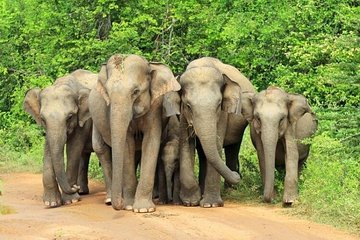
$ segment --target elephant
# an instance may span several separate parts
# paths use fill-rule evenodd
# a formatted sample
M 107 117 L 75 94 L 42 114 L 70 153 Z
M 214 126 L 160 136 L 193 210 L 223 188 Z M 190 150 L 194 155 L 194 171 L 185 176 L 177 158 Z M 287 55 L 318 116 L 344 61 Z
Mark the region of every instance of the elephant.
M 168 92 L 180 90 L 180 86 L 170 69 L 166 65 L 159 63 L 151 63 L 141 56 L 132 54 L 128 55 L 115 54 L 109 58 L 106 64 L 102 65 L 96 87 L 91 90 L 89 97 L 89 108 L 93 121 L 93 147 L 99 158 L 104 171 L 105 182 L 108 190 L 106 201 L 111 201 L 112 207 L 116 210 L 132 210 L 136 212 L 155 212 L 155 206 L 152 200 L 152 192 L 154 184 L 155 172 L 162 132 L 163 96 Z M 138 184 L 135 173 L 135 150 L 141 150 L 141 164 L 139 182 Z M 174 109 L 165 109 L 167 117 Z M 171 108 L 172 104 L 166 104 Z
M 161 142 L 156 170 L 156 175 L 153 196 L 155 199 L 157 204 L 165 204 L 169 202 L 176 204 L 180 204 L 179 193 L 180 188 L 179 175 L 179 155 L 178 150 L 179 126 L 180 104 L 180 96 L 178 92 L 169 92 L 164 95 L 163 104 L 163 115 L 162 119 L 163 127 Z M 175 199 L 173 202 L 173 195 L 175 195 Z M 166 110 L 166 109 L 172 110 L 170 112 Z
M 180 126 L 179 119 L 175 116 L 171 116 L 168 123 L 166 131 L 166 138 L 163 145 L 161 153 L 161 160 L 163 164 L 164 168 L 166 183 L 166 192 L 167 200 L 172 203 L 178 205 L 181 203 L 180 196 L 179 161 L 179 134 Z
M 241 99 L 242 91 L 255 92 L 254 88 L 250 81 L 237 69 L 231 65 L 225 64 L 218 59 L 210 57 L 203 57 L 190 62 L 185 71 L 180 78 L 181 92 L 180 139 L 180 180 L 181 184 L 180 197 L 184 205 L 189 206 L 200 205 L 202 207 L 219 207 L 223 206 L 223 201 L 220 195 L 220 174 L 230 184 L 237 184 L 240 180 L 240 176 L 238 155 L 244 131 L 248 124 L 246 120 L 241 114 Z M 194 168 L 195 146 L 199 156 L 200 170 L 199 177 L 200 187 L 196 180 L 194 172 Z M 222 161 L 221 154 L 222 148 L 225 148 L 226 164 Z
M 43 185 L 44 189 L 43 200 L 45 205 L 49 207 L 57 207 L 63 204 L 69 204 L 73 202 L 77 202 L 80 198 L 78 192 L 86 194 L 89 190 L 87 184 L 87 167 L 90 155 L 92 151 L 91 140 L 92 124 L 87 101 L 90 90 L 96 83 L 98 75 L 85 70 L 79 69 L 65 76 L 58 78 L 53 85 L 47 87 L 42 90 L 39 88 L 34 88 L 27 91 L 23 104 L 24 110 L 32 116 L 36 123 L 44 127 L 46 132 L 43 168 Z M 66 144 L 67 165 L 65 173 L 64 152 L 64 148 Z M 58 190 L 60 185 L 62 193 Z M 81 176 L 81 174 L 86 174 L 86 176 Z
M 160 150 L 157 169 L 157 190 L 159 197 L 159 203 L 164 203 L 171 202 L 178 205 L 181 201 L 179 197 L 180 188 L 179 171 L 179 133 L 180 125 L 179 127 L 180 104 L 180 96 L 178 92 L 170 92 L 164 95 L 163 109 L 171 109 L 175 112 L 172 112 L 170 117 L 166 116 L 163 116 L 163 133 Z M 172 104 L 171 106 L 167 106 L 168 104 Z
M 317 120 L 315 115 L 312 111 L 305 97 L 299 94 L 290 94 L 277 87 L 270 87 L 256 94 L 252 93 L 244 94 L 242 98 L 242 112 L 245 117 L 250 123 L 250 133 L 253 144 L 257 152 L 262 180 L 264 187 L 263 197 L 265 202 L 271 202 L 275 196 L 274 185 L 274 173 L 275 169 L 285 168 L 285 172 L 283 202 L 284 206 L 290 206 L 296 200 L 298 193 L 298 178 L 301 169 L 309 154 L 310 149 L 310 145 L 301 142 L 302 139 L 311 137 L 315 132 L 317 128 Z

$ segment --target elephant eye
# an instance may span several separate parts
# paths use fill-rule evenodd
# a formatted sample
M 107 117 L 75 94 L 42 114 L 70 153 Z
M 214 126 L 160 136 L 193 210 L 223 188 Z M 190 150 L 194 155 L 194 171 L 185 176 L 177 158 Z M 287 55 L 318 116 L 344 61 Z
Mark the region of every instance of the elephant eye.
M 222 101 L 219 101 L 217 105 L 217 109 L 219 109 L 221 105 Z
M 254 117 L 255 121 L 260 125 L 261 125 L 261 120 L 259 116 L 257 115 L 255 116 Z
M 132 93 L 133 96 L 135 97 L 139 95 L 140 91 L 138 88 L 135 88 Z
M 67 121 L 68 121 L 72 118 L 74 114 L 72 113 L 70 113 L 67 117 Z
M 43 115 L 41 115 L 40 118 L 41 122 L 43 126 L 46 126 L 46 121 Z
M 281 117 L 281 118 L 279 122 L 279 125 L 283 124 L 284 120 L 285 120 L 285 116 Z
M 188 102 L 186 105 L 189 111 L 192 111 L 191 106 Z

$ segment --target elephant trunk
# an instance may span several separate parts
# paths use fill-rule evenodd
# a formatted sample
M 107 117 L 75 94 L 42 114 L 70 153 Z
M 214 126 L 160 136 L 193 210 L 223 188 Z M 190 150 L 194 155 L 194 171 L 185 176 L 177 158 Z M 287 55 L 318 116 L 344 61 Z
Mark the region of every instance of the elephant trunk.
M 275 165 L 275 156 L 276 148 L 278 140 L 278 133 L 277 131 L 275 132 L 269 129 L 275 129 L 272 127 L 266 128 L 266 127 L 262 130 L 261 134 L 261 138 L 263 145 L 264 150 L 265 168 L 264 192 L 264 201 L 267 202 L 271 202 L 273 198 L 274 194 L 274 185 Z
M 66 131 L 66 126 L 62 126 L 62 124 L 55 123 L 52 127 L 49 123 L 47 127 L 46 139 L 49 145 L 50 150 L 50 154 L 53 167 L 57 181 L 62 191 L 67 194 L 72 194 L 77 192 L 78 190 L 76 187 L 70 186 L 68 179 L 65 172 L 64 153 L 64 147 L 66 143 L 67 138 Z
M 200 118 L 198 117 L 199 121 L 194 121 L 194 127 L 196 134 L 200 140 L 203 149 L 206 156 L 208 162 L 217 170 L 220 175 L 224 177 L 225 180 L 231 184 L 236 184 L 240 181 L 240 177 L 238 173 L 230 170 L 225 164 L 220 155 L 218 145 L 218 141 L 219 137 L 217 134 L 217 123 L 213 116 L 207 116 L 207 114 Z
M 172 201 L 173 199 L 173 193 L 172 195 L 173 189 L 172 179 L 174 171 L 174 168 L 170 166 L 166 166 L 170 164 L 164 164 L 165 168 L 166 182 L 167 191 L 167 195 L 168 201 Z
M 128 104 L 122 100 L 116 99 L 117 100 L 112 99 L 111 107 L 110 120 L 111 134 L 112 156 L 112 187 L 111 192 L 112 194 L 111 199 L 112 205 L 115 210 L 119 210 L 123 209 L 123 200 L 122 196 L 123 186 L 123 174 L 125 151 L 127 151 L 126 144 L 126 138 L 129 125 L 132 118 L 132 113 L 131 108 L 132 104 Z

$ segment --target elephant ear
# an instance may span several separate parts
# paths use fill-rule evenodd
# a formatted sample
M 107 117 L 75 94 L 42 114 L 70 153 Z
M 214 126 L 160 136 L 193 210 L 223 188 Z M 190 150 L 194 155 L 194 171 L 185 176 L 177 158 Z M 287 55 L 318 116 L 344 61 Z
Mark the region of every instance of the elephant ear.
M 151 71 L 150 73 L 151 77 L 150 87 L 151 99 L 151 104 L 159 97 L 169 92 L 174 91 L 178 91 L 182 88 L 181 87 L 169 68 L 165 65 L 160 63 L 150 63 L 150 67 Z
M 78 109 L 79 107 L 78 114 L 78 118 L 79 126 L 82 127 L 83 127 L 86 121 L 91 118 L 88 105 L 88 98 L 90 91 L 90 89 L 82 89 L 79 91 L 78 102 Z
M 172 91 L 165 94 L 163 100 L 163 109 L 164 107 L 166 117 L 169 117 L 175 115 L 179 115 L 180 113 L 180 96 L 178 92 L 176 92 Z
M 107 106 L 109 106 L 110 102 L 110 99 L 106 89 L 105 86 L 108 77 L 107 70 L 107 64 L 103 64 L 101 67 L 100 71 L 98 75 L 98 79 L 96 87 L 96 89 L 101 95 L 105 101 Z
M 40 109 L 40 95 L 41 89 L 36 87 L 36 88 L 31 89 L 26 92 L 25 98 L 23 103 L 23 107 L 26 112 L 31 115 L 38 125 L 43 125 L 41 124 Z
M 228 113 L 241 114 L 241 89 L 240 85 L 232 80 L 225 74 L 223 74 L 224 82 L 225 82 L 223 90 L 222 110 L 228 112 Z
M 242 114 L 245 119 L 249 122 L 251 122 L 253 119 L 253 112 L 254 110 L 253 99 L 255 95 L 255 93 L 251 92 L 243 92 L 241 98 L 242 109 Z
M 288 100 L 289 98 L 288 107 L 288 111 L 289 121 L 292 125 L 294 123 L 301 117 L 306 113 L 312 113 L 312 111 L 308 103 L 306 98 L 302 95 L 298 94 L 288 94 Z

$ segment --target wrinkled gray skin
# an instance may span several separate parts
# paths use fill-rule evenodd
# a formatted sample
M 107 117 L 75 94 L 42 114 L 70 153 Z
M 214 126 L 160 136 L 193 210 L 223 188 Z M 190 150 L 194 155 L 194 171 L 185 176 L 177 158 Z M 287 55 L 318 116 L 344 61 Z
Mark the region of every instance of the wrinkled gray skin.
M 180 125 L 179 120 L 177 116 L 171 116 L 168 123 L 166 130 L 166 136 L 163 147 L 162 146 L 161 158 L 164 168 L 166 180 L 166 186 L 167 200 L 175 204 L 180 204 L 181 202 L 179 194 L 180 194 L 180 190 L 179 167 L 179 143 Z
M 150 212 L 155 211 L 155 206 L 152 200 L 152 194 L 155 171 L 162 131 L 162 109 L 163 95 L 171 91 L 178 91 L 180 86 L 167 66 L 157 63 L 150 63 L 140 56 L 134 55 L 113 55 L 101 69 L 97 85 L 91 92 L 89 98 L 89 107 L 93 121 L 93 147 L 99 158 L 103 168 L 108 193 L 106 202 L 110 201 L 115 210 L 125 209 L 137 212 Z M 135 153 L 136 149 L 141 150 L 141 163 L 140 178 L 138 185 L 135 173 Z
M 179 122 L 178 118 L 180 114 L 180 96 L 178 92 L 170 92 L 164 95 L 163 106 L 163 113 L 169 114 L 165 109 L 171 109 L 170 117 L 163 114 L 163 126 L 162 137 L 157 165 L 154 192 L 154 198 L 158 197 L 157 204 L 163 204 L 171 202 L 175 204 L 180 204 L 179 193 L 180 188 L 179 177 L 179 155 L 178 151 L 179 147 L 178 145 L 179 131 Z M 175 198 L 173 201 L 173 194 Z
M 81 187 L 80 192 L 84 193 L 88 193 L 87 179 L 87 166 L 92 149 L 91 144 L 91 133 L 92 123 L 89 112 L 87 100 L 90 90 L 95 84 L 97 80 L 97 75 L 85 70 L 77 70 L 72 73 L 56 80 L 54 84 L 42 90 L 38 88 L 33 88 L 26 93 L 24 104 L 24 110 L 32 116 L 37 123 L 45 128 L 46 132 L 46 137 L 44 153 L 43 174 L 43 183 L 44 189 L 43 200 L 46 206 L 53 207 L 60 206 L 62 203 L 67 204 L 78 201 L 80 197 L 78 193 L 79 189 L 77 182 Z M 66 144 L 67 166 L 65 174 L 64 155 L 64 148 Z M 63 192 L 61 196 L 58 185 Z
M 200 204 L 203 207 L 216 207 L 223 206 L 223 201 L 220 195 L 220 173 L 229 184 L 237 184 L 240 180 L 240 176 L 235 161 L 238 161 L 237 157 L 242 139 L 243 133 L 248 123 L 241 115 L 241 97 L 242 91 L 256 92 L 250 81 L 235 68 L 229 65 L 223 63 L 217 59 L 208 57 L 204 57 L 193 61 L 188 65 L 186 70 L 180 78 L 182 107 L 180 121 L 180 175 L 181 187 L 180 196 L 184 205 L 191 206 Z M 195 139 L 200 161 L 200 172 L 200 179 L 201 191 L 195 177 L 194 170 Z M 227 152 L 233 157 L 229 162 L 232 169 L 226 166 L 221 157 L 221 151 L 224 146 Z M 202 192 L 202 198 L 200 202 L 201 194 Z
M 285 168 L 286 173 L 284 183 L 284 190 L 283 201 L 284 205 L 291 205 L 297 197 L 298 193 L 298 176 L 302 166 L 309 154 L 310 146 L 306 144 L 302 144 L 300 140 L 310 137 L 315 133 L 317 126 L 317 121 L 315 115 L 311 110 L 309 105 L 305 97 L 301 95 L 289 94 L 278 88 L 272 86 L 267 89 L 257 94 L 249 94 L 243 95 L 242 102 L 243 107 L 242 110 L 243 114 L 251 124 L 251 137 L 257 152 L 264 189 L 264 201 L 271 202 L 275 195 L 274 186 L 274 174 L 275 168 Z

